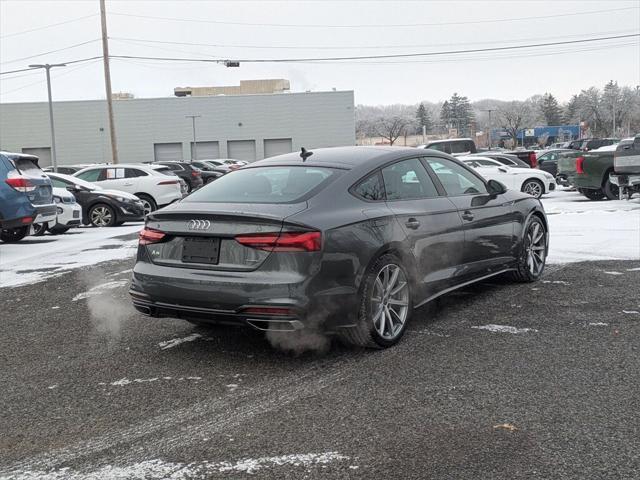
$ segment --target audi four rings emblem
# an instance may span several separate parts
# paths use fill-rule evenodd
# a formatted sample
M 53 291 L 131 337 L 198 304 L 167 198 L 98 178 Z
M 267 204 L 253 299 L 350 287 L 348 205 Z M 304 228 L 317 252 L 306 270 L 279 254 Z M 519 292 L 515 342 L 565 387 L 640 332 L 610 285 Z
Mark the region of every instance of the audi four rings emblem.
M 188 229 L 191 230 L 207 230 L 211 227 L 211 222 L 208 220 L 193 219 L 189 221 L 188 225 Z

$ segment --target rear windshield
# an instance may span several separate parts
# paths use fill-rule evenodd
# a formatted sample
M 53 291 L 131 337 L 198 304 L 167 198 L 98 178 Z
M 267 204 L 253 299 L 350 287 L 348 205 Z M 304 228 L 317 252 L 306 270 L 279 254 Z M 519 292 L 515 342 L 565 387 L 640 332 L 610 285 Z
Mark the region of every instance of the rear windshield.
M 182 201 L 187 202 L 240 203 L 294 203 L 300 201 L 322 189 L 329 182 L 338 175 L 340 171 L 333 169 L 317 167 L 289 166 L 275 167 L 261 167 L 242 169 L 232 172 L 201 188 Z
M 10 159 L 13 164 L 19 171 L 24 172 L 31 170 L 40 170 L 39 166 L 35 162 L 38 160 L 32 160 L 26 157 L 15 157 Z

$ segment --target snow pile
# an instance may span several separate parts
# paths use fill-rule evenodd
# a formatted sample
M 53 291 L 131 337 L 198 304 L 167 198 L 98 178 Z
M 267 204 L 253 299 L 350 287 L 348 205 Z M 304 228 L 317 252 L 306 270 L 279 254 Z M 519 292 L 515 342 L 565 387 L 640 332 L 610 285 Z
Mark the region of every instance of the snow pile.
M 538 330 L 530 328 L 518 328 L 511 326 L 505 325 L 487 324 L 489 325 L 476 326 L 472 326 L 471 328 L 480 330 L 484 330 L 488 331 L 492 333 L 503 333 L 518 334 L 532 332 L 537 332 Z

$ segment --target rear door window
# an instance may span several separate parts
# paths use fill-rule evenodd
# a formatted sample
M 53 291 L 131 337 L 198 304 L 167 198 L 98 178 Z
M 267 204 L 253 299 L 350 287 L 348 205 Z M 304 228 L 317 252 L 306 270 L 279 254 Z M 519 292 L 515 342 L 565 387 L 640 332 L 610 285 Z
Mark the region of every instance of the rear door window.
M 469 143 L 465 141 L 461 141 L 459 142 L 451 142 L 450 147 L 450 153 L 454 154 L 471 152 L 471 149 Z
M 83 180 L 90 182 L 94 182 L 98 181 L 101 174 L 103 170 L 101 169 L 93 169 L 81 173 L 77 175 L 77 177 Z
M 147 173 L 141 170 L 133 168 L 126 168 L 125 171 L 125 178 L 135 178 L 143 176 L 147 176 Z
M 477 194 L 486 194 L 487 190 L 483 180 L 465 168 L 450 160 L 441 158 L 427 158 L 426 160 L 449 196 L 455 196 Z
M 439 195 L 433 182 L 419 159 L 411 159 L 397 162 L 382 169 L 382 173 L 387 200 L 400 200 L 435 197 Z
M 214 182 L 196 191 L 182 201 L 187 202 L 238 203 L 294 203 L 302 201 L 319 191 L 340 174 L 340 170 L 321 167 L 287 166 L 275 166 L 240 169 L 223 176 Z

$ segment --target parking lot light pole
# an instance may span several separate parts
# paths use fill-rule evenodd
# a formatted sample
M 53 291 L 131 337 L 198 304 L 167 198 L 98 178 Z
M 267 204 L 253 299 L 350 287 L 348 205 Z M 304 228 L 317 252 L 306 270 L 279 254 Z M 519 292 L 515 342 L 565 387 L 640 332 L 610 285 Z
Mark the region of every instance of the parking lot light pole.
M 62 63 L 60 64 L 37 64 L 29 65 L 29 68 L 40 68 L 45 69 L 46 75 L 48 96 L 49 118 L 50 122 L 51 144 L 51 159 L 54 172 L 57 172 L 57 162 L 55 140 L 55 134 L 53 112 L 50 73 L 50 68 L 61 67 L 65 67 L 67 64 Z
M 200 118 L 202 116 L 200 115 L 186 115 L 185 118 L 191 118 L 192 120 L 193 142 L 193 149 L 191 157 L 191 161 L 196 160 L 198 159 L 197 152 L 196 126 L 196 118 Z

